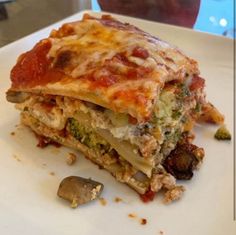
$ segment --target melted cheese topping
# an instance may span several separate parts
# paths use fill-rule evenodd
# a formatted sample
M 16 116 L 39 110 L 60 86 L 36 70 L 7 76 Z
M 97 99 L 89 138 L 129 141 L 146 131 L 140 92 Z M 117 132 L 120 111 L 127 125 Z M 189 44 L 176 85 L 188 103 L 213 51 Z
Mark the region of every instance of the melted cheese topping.
M 197 62 L 185 56 L 175 48 L 157 38 L 150 35 L 129 24 L 124 24 L 107 16 L 97 19 L 86 15 L 82 21 L 66 24 L 59 29 L 52 32 L 49 38 L 42 41 L 38 44 L 29 52 L 20 57 L 17 64 L 13 69 L 11 74 L 12 82 L 12 90 L 18 90 L 68 96 L 88 101 L 103 106 L 116 112 L 127 113 L 134 117 L 140 122 L 146 121 L 150 117 L 159 94 L 165 83 L 171 80 L 181 80 L 185 79 L 186 73 L 191 74 L 198 74 Z M 35 62 L 31 62 L 33 57 Z

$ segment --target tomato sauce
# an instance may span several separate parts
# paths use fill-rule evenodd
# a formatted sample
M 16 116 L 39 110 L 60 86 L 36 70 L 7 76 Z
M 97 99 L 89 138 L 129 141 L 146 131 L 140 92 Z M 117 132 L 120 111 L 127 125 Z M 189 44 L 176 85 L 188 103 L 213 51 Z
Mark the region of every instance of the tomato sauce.
M 130 67 L 134 67 L 135 68 L 139 66 L 133 62 L 129 61 L 125 54 L 126 53 L 117 53 L 114 57 L 114 58 L 117 62 L 125 65 Z
M 101 76 L 97 79 L 96 80 L 93 76 L 89 77 L 89 79 L 92 83 L 92 87 L 94 88 L 101 87 L 108 87 L 116 83 L 117 81 L 117 77 L 113 75 L 105 75 Z
M 206 81 L 202 78 L 198 76 L 194 76 L 192 79 L 191 83 L 189 87 L 190 90 L 192 91 L 204 88 L 205 82 Z
M 152 70 L 150 68 L 146 68 L 146 67 L 141 66 L 137 68 L 132 68 L 128 69 L 127 75 L 127 79 L 132 80 L 134 80 L 146 78 L 149 73 L 151 73 Z
M 151 190 L 149 190 L 144 194 L 140 195 L 141 200 L 145 203 L 152 201 L 153 201 L 154 198 L 156 193 Z
M 51 44 L 49 40 L 43 40 L 38 43 L 33 49 L 27 52 L 20 57 L 17 63 L 13 68 L 11 72 L 11 76 L 12 86 L 14 88 L 27 87 L 31 87 L 39 85 L 44 85 L 48 83 L 54 81 L 52 82 L 59 81 L 64 75 L 60 70 L 50 69 L 50 64 L 51 60 L 47 56 L 48 53 L 51 47 Z
M 124 100 L 127 103 L 134 103 L 138 105 L 145 106 L 147 103 L 147 98 L 142 94 L 135 90 L 122 90 L 115 92 L 112 98 L 115 100 L 118 99 Z
M 149 54 L 147 50 L 141 47 L 136 47 L 133 49 L 132 56 L 138 57 L 144 59 L 148 58 L 149 56 Z
M 128 120 L 130 124 L 136 125 L 138 122 L 138 120 L 130 115 L 128 115 Z
M 133 62 L 129 61 L 125 54 L 126 53 L 117 53 L 112 59 L 108 59 L 105 61 L 105 65 L 102 66 L 97 70 L 86 76 L 82 77 L 82 79 L 89 80 L 91 83 L 90 87 L 91 89 L 95 89 L 99 87 L 106 87 L 106 88 L 115 84 L 119 82 L 130 80 L 144 79 L 148 77 L 148 74 L 152 72 L 152 69 L 147 67 L 139 66 Z M 121 64 L 125 66 L 126 70 L 123 71 L 118 69 L 117 68 L 114 64 Z M 94 75 L 97 72 L 99 72 L 99 70 L 103 70 L 105 75 L 102 75 L 98 77 Z

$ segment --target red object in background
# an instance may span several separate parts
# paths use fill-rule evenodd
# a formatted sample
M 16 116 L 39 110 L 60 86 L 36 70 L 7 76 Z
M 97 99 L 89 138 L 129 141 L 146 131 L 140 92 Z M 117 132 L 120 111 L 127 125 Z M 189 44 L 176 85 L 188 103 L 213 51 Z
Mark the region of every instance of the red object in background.
M 187 27 L 192 28 L 195 22 L 198 15 L 200 4 L 200 0 L 141 0 L 97 0 L 102 10 L 104 11 L 131 16 L 155 21 L 165 23 Z

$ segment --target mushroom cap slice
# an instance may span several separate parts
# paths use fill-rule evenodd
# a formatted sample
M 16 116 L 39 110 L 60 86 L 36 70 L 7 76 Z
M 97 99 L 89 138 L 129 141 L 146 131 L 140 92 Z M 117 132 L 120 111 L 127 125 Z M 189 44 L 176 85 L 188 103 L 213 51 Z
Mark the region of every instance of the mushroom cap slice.
M 87 203 L 99 197 L 104 187 L 102 183 L 91 180 L 93 179 L 88 179 L 76 176 L 69 176 L 62 180 L 62 181 L 59 186 L 59 188 L 57 194 L 60 197 L 71 202 L 71 208 L 75 208 L 80 205 Z

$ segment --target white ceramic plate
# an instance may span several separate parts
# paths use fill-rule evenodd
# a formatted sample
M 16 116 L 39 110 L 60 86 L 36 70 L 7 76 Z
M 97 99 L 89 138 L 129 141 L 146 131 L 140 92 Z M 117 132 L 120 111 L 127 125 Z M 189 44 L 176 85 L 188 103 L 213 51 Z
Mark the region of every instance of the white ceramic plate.
M 213 137 L 216 127 L 206 126 L 196 128 L 197 137 L 194 143 L 205 148 L 206 155 L 204 163 L 193 179 L 189 182 L 184 183 L 187 190 L 182 200 L 167 206 L 162 204 L 160 196 L 148 204 L 142 203 L 136 193 L 128 187 L 117 182 L 109 174 L 99 169 L 81 156 L 75 165 L 69 166 L 65 163 L 66 155 L 73 150 L 63 148 L 57 149 L 52 146 L 42 150 L 36 147 L 36 140 L 33 134 L 26 128 L 22 127 L 16 128 L 15 125 L 19 123 L 19 114 L 12 105 L 5 100 L 5 91 L 10 87 L 9 73 L 18 55 L 29 49 L 39 40 L 47 36 L 51 29 L 59 27 L 62 21 L 0 49 L 0 234 L 5 235 L 15 234 L 34 235 L 54 234 L 61 235 L 69 235 L 73 234 L 88 235 L 146 234 L 155 235 L 161 234 L 161 230 L 165 235 L 231 235 L 236 234 L 236 224 L 233 219 L 233 142 L 217 142 Z M 176 45 L 186 53 L 199 61 L 202 74 L 206 79 L 206 85 L 207 97 L 225 114 L 227 126 L 233 132 L 233 40 L 226 38 L 205 34 L 186 29 L 122 16 L 115 16 L 121 20 L 135 25 Z M 103 195 L 107 202 L 107 206 L 103 206 L 97 201 L 76 209 L 71 209 L 68 204 L 56 196 L 58 185 L 63 178 L 70 175 L 78 175 L 95 179 L 104 183 L 105 187 Z M 62 22 L 77 20 L 82 17 L 83 12 L 68 18 Z M 147 225 L 141 225 L 139 221 L 140 217 L 147 219 Z M 113 201 L 116 196 L 122 198 L 123 202 L 117 203 Z M 127 217 L 129 213 L 137 214 L 136 218 Z M 14 136 L 9 133 L 15 132 Z M 101 13 L 92 13 L 98 15 Z M 55 175 L 50 174 L 52 171 Z

